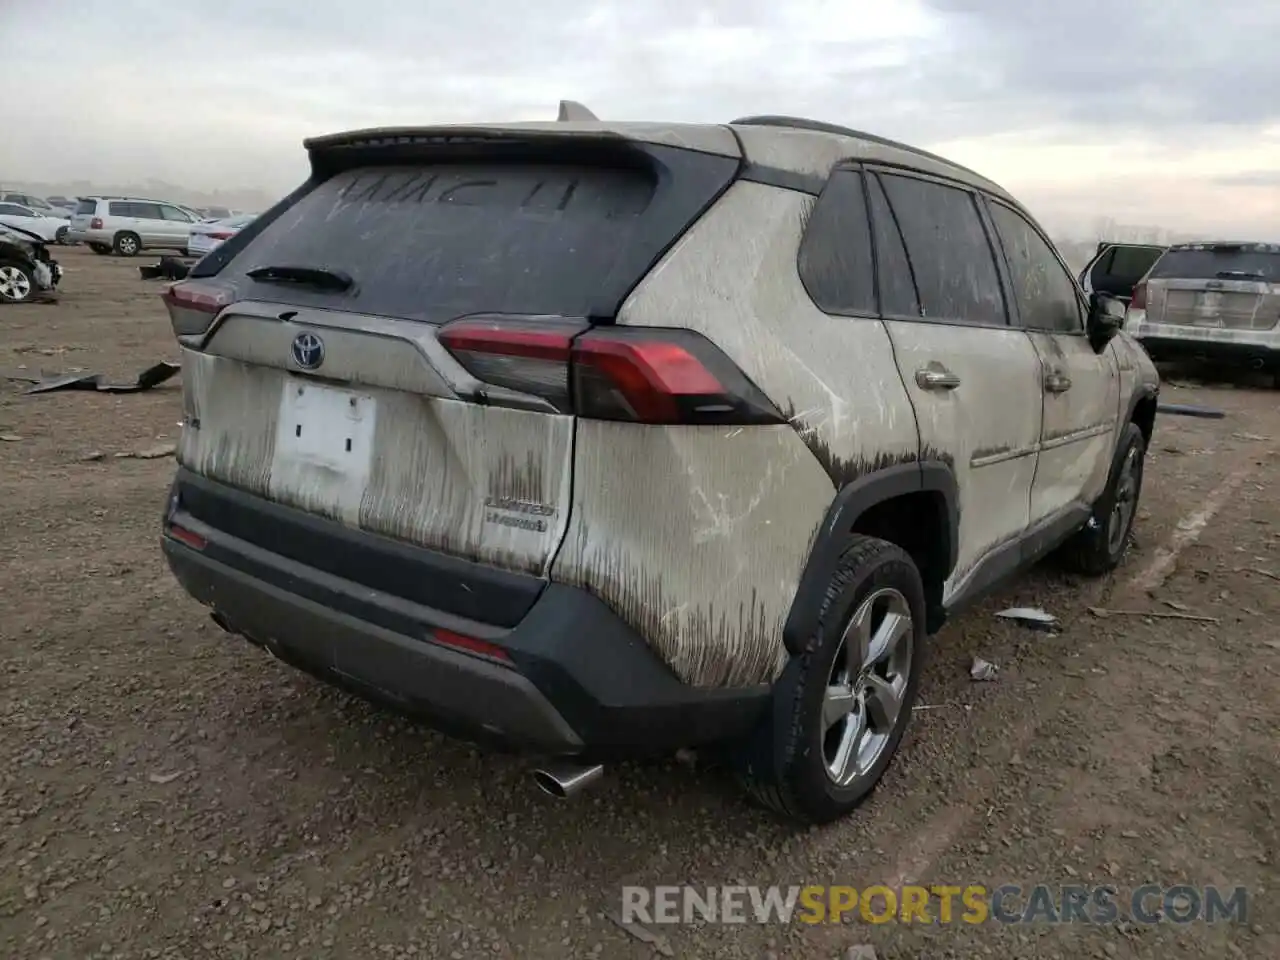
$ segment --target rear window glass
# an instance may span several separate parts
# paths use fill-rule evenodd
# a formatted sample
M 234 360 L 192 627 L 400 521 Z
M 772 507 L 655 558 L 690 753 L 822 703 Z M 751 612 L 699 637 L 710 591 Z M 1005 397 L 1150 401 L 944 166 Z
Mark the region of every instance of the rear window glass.
M 1149 279 L 1260 279 L 1273 283 L 1280 282 L 1280 247 L 1214 247 L 1208 248 L 1169 250 L 1152 268 Z
M 90 200 L 80 200 L 77 204 L 75 210 L 76 214 L 93 214 L 96 210 L 96 201 Z
M 618 282 L 618 272 L 632 270 L 638 247 L 655 258 L 675 236 L 645 219 L 655 195 L 656 179 L 644 169 L 577 165 L 485 162 L 366 168 L 343 172 L 324 182 L 276 218 L 237 255 L 227 269 L 249 296 L 441 323 L 462 314 L 482 312 L 584 316 L 601 309 L 600 292 Z M 251 282 L 244 275 L 258 266 L 318 266 L 347 273 L 356 281 L 352 291 L 341 293 Z

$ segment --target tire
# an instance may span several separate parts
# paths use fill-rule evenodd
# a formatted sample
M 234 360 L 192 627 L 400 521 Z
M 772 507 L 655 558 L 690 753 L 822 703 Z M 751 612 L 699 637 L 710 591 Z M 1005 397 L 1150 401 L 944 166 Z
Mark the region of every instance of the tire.
M 808 825 L 828 824 L 849 814 L 872 793 L 887 769 L 909 724 L 925 653 L 925 597 L 920 573 L 911 558 L 892 542 L 856 535 L 842 556 L 826 592 L 817 627 L 805 651 L 793 658 L 775 687 L 773 709 L 735 758 L 738 776 L 747 792 L 758 802 L 789 819 Z M 865 657 L 845 640 L 857 638 L 860 623 L 871 653 Z
M 1129 422 L 1122 433 L 1105 490 L 1095 503 L 1089 521 L 1063 548 L 1062 557 L 1069 569 L 1087 576 L 1102 576 L 1114 570 L 1121 562 L 1128 548 L 1140 497 L 1144 468 L 1146 445 L 1142 432 L 1136 424 Z
M 20 303 L 29 301 L 35 296 L 37 289 L 33 275 L 29 268 L 19 263 L 11 261 L 0 261 L 0 303 Z
M 112 249 L 115 254 L 126 257 L 135 257 L 141 252 L 142 246 L 140 239 L 137 234 L 127 231 L 123 231 L 116 234 L 113 241 Z
M 68 245 L 68 237 L 69 227 L 59 227 L 56 231 L 54 241 L 58 245 Z
M 89 246 L 93 253 L 100 255 L 106 255 L 110 253 L 112 248 L 108 245 L 95 242 L 90 242 Z

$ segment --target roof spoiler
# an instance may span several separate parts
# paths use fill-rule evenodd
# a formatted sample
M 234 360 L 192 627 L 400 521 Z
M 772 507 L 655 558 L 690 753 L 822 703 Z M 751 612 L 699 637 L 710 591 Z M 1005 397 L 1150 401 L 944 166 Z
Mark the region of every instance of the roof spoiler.
M 576 101 L 568 100 L 560 100 L 557 122 L 586 121 L 599 121 L 598 117 L 582 104 Z

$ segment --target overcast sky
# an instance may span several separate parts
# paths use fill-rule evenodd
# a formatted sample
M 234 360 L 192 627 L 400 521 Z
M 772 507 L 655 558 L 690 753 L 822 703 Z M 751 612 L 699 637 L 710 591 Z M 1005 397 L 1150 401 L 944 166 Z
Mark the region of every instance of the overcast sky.
M 254 186 L 284 193 L 305 174 L 302 137 L 351 127 L 490 119 L 553 119 L 560 98 L 580 99 L 602 117 L 722 122 L 751 112 L 807 115 L 928 146 L 999 180 L 1054 228 L 1080 229 L 1099 216 L 1193 231 L 1280 239 L 1280 3 L 1275 0 L 549 0 L 349 0 L 172 2 L 85 0 L 66 5 L 0 0 L 0 178 L 48 181 L 90 178 L 101 182 L 158 178 L 199 189 Z

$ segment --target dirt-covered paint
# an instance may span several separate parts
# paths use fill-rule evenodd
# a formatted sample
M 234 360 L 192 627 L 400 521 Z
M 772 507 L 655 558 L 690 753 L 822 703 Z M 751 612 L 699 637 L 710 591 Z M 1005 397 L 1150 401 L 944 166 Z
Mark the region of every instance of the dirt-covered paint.
M 291 373 L 279 355 L 252 345 L 281 338 L 241 336 L 235 323 L 211 339 L 205 351 L 183 350 L 185 419 L 179 461 L 199 473 L 255 494 L 372 532 L 513 570 L 544 574 L 567 524 L 570 492 L 573 420 L 569 417 L 489 406 L 368 384 L 370 378 L 424 387 L 436 385 L 412 341 L 352 331 L 325 331 L 329 348 L 324 369 L 331 379 L 321 381 Z M 338 390 L 364 405 L 371 456 L 361 460 L 359 427 L 352 457 L 318 458 L 288 441 L 295 424 L 281 422 L 285 391 Z M 368 367 L 375 375 L 362 378 L 363 363 L 386 352 L 393 356 L 386 364 Z M 217 354 L 223 348 L 259 362 Z
M 922 446 L 951 460 L 958 487 L 959 529 L 956 567 L 943 589 L 944 602 L 949 602 L 986 554 L 1024 531 L 1029 524 L 1029 501 L 1041 435 L 1041 366 L 1034 347 L 1024 333 L 1014 329 L 905 321 L 885 322 L 918 420 Z M 960 385 L 951 390 L 922 387 L 915 377 L 923 369 L 954 374 Z
M 701 426 L 648 426 L 583 420 L 578 423 L 571 524 L 552 571 L 554 580 L 585 588 L 597 595 L 637 631 L 684 682 L 704 686 L 742 686 L 774 679 L 786 661 L 781 633 L 812 538 L 835 491 L 825 472 L 791 427 L 783 425 L 746 428 Z
M 1121 385 L 1116 356 L 1108 348 L 1098 353 L 1084 335 L 1031 331 L 1027 334 L 1040 358 L 1048 384 L 1054 376 L 1069 382 L 1067 389 L 1043 391 L 1043 422 L 1037 468 L 1031 493 L 1030 522 L 1034 524 L 1056 514 L 1074 503 L 1091 504 L 1105 489 L 1115 443 Z

